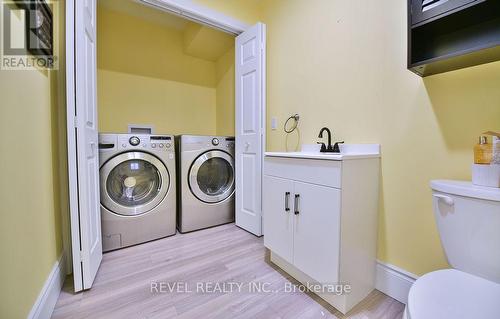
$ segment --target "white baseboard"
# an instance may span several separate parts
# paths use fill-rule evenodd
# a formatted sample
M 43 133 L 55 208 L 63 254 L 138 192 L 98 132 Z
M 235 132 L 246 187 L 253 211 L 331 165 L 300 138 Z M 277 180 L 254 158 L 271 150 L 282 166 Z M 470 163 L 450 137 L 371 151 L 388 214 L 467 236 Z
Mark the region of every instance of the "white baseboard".
M 376 279 L 375 288 L 380 291 L 402 303 L 407 304 L 408 296 L 409 291 L 412 285 L 418 277 L 418 276 L 396 266 L 378 261 L 377 260 Z
M 47 319 L 51 317 L 53 311 L 64 282 L 66 276 L 65 263 L 64 253 L 54 265 L 44 285 L 27 318 L 30 319 Z

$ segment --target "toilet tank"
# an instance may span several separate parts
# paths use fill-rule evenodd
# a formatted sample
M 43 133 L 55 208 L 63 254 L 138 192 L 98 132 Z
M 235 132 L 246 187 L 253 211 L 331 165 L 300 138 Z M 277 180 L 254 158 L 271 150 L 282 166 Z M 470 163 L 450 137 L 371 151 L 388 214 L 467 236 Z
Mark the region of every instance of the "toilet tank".
M 442 245 L 449 263 L 453 268 L 494 281 L 500 283 L 500 188 L 484 187 L 474 185 L 470 182 L 442 180 L 431 181 L 431 187 L 433 191 L 433 206 Z

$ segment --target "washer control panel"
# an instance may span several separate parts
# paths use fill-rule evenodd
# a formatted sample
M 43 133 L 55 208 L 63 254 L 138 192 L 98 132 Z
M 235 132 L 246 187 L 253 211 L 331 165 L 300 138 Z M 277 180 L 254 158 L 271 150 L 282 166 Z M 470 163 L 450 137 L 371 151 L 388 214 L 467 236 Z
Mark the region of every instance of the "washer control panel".
M 233 137 L 227 137 L 225 140 L 225 144 L 226 148 L 230 150 L 232 152 L 234 152 L 235 144 L 235 138 Z
M 173 146 L 173 140 L 171 136 L 151 136 L 150 139 L 150 148 L 154 150 L 165 151 L 173 149 L 172 144 Z
M 169 151 L 174 152 L 174 147 L 173 136 L 163 135 L 128 135 L 124 134 L 124 135 L 118 137 L 118 148 L 125 149 L 148 149 L 152 151 Z
M 130 137 L 129 141 L 130 145 L 135 146 L 139 145 L 141 141 L 140 141 L 139 137 L 135 136 L 131 136 L 133 137 Z
M 152 149 L 169 149 L 173 146 L 172 145 L 171 143 L 161 143 L 151 142 L 150 144 Z

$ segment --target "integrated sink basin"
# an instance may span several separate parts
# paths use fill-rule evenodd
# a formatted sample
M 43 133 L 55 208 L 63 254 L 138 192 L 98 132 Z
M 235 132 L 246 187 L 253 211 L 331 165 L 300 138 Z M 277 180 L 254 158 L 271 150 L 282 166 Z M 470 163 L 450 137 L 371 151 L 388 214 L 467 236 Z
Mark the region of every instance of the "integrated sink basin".
M 324 153 L 320 152 L 320 145 L 312 144 L 303 144 L 300 152 L 265 152 L 265 156 L 274 157 L 302 158 L 311 159 L 334 160 L 343 160 L 363 158 L 376 158 L 380 157 L 380 144 L 344 144 L 340 145 L 340 153 Z

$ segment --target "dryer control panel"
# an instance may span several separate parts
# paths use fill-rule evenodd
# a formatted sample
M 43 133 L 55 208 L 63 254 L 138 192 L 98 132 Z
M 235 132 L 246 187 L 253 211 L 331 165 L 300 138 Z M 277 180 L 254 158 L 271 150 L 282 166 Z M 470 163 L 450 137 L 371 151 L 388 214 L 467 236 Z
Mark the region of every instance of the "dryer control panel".
M 201 151 L 211 149 L 218 149 L 226 151 L 230 154 L 234 154 L 235 142 L 235 138 L 227 136 L 203 136 L 185 135 L 181 135 L 179 141 L 181 144 L 181 151 Z

